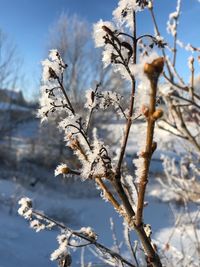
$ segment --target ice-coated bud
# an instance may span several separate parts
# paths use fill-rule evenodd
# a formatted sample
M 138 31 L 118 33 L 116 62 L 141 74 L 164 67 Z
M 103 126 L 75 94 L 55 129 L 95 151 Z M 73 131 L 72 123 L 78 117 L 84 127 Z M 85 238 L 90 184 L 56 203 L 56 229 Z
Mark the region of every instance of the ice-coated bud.
M 148 8 L 151 9 L 153 8 L 153 4 L 152 1 L 149 1 L 148 4 Z

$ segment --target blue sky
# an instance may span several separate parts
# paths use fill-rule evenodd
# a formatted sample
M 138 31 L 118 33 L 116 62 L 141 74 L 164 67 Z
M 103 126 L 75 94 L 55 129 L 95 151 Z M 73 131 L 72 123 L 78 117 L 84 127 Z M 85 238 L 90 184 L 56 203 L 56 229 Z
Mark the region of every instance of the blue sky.
M 98 21 L 101 18 L 108 21 L 111 17 L 112 11 L 117 5 L 118 0 L 0 0 L 0 27 L 18 47 L 18 51 L 23 60 L 23 68 L 26 73 L 26 89 L 24 86 L 24 91 L 27 97 L 38 90 L 38 88 L 40 73 L 40 62 L 45 57 L 48 38 L 49 29 L 56 21 L 62 12 L 66 12 L 71 15 L 75 13 L 91 23 Z M 183 41 L 188 42 L 188 40 L 196 45 L 200 45 L 200 36 L 198 26 L 200 23 L 200 3 L 196 0 L 183 0 L 183 7 L 181 23 L 181 29 L 180 36 Z M 164 32 L 169 12 L 172 12 L 175 8 L 176 4 L 176 0 L 154 0 L 157 15 L 159 23 L 160 23 L 162 32 Z M 151 27 L 150 21 L 147 16 L 143 16 L 141 12 L 139 15 L 139 29 L 142 31 L 147 33 Z M 182 60 L 182 57 L 178 60 Z

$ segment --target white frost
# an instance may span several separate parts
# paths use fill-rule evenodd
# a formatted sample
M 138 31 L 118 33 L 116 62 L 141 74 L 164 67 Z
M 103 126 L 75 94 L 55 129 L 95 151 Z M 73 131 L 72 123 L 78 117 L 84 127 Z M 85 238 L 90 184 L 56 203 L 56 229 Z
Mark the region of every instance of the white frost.
M 133 27 L 133 12 L 141 11 L 143 9 L 137 4 L 139 3 L 135 0 L 121 0 L 118 2 L 118 6 L 113 12 L 113 17 L 116 22 L 121 25 L 124 25 L 130 28 L 131 30 Z
M 99 21 L 95 24 L 93 26 L 93 37 L 95 42 L 95 46 L 98 47 L 103 47 L 105 45 L 105 41 L 104 36 L 105 38 L 106 33 L 103 29 L 102 27 L 104 26 L 108 27 L 111 31 L 114 31 L 115 30 L 114 26 L 111 22 L 107 21 L 99 20 L 101 21 Z
M 30 198 L 24 197 L 26 198 L 21 198 L 18 202 L 19 205 L 21 205 L 19 209 L 18 210 L 19 215 L 23 216 L 26 219 L 30 219 L 32 215 L 32 202 Z
M 55 170 L 54 174 L 56 175 L 54 176 L 57 176 L 61 174 L 64 174 L 66 172 L 64 171 L 68 169 L 68 166 L 66 164 L 62 163 L 63 164 L 58 165 Z
M 58 250 L 57 248 L 52 254 L 51 253 L 50 259 L 53 261 L 58 259 L 64 255 L 66 255 L 68 253 L 67 244 L 67 238 L 65 234 L 62 234 L 57 236 L 57 240 L 59 244 Z

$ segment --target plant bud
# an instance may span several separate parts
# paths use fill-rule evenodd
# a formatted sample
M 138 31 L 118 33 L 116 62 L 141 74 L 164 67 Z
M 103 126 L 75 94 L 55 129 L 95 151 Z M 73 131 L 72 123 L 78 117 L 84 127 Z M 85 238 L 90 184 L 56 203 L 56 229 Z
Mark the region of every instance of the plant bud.
M 66 167 L 61 168 L 61 173 L 64 174 L 69 174 L 71 171 L 69 167 L 65 166 Z
M 162 73 L 164 65 L 164 58 L 162 57 L 158 57 L 160 58 L 155 59 L 152 63 L 155 69 L 155 73 L 156 72 L 160 75 Z
M 156 120 L 162 117 L 163 115 L 163 110 L 162 109 L 158 109 L 153 113 L 152 117 L 155 121 Z
M 103 25 L 102 28 L 108 35 L 113 36 L 113 34 L 112 30 L 110 30 L 107 26 Z
M 152 77 L 153 76 L 155 71 L 153 65 L 148 63 L 145 63 L 144 68 L 144 72 L 148 77 Z
M 149 108 L 147 106 L 143 105 L 142 104 L 141 113 L 147 118 L 149 114 Z
M 164 59 L 165 58 L 161 57 L 156 59 L 151 63 L 146 63 L 144 66 L 144 72 L 148 77 L 150 79 L 154 78 L 158 78 L 161 73 L 162 73 L 164 65 Z
M 70 141 L 69 146 L 72 150 L 76 150 L 79 146 L 79 143 L 77 139 L 73 139 L 71 140 Z

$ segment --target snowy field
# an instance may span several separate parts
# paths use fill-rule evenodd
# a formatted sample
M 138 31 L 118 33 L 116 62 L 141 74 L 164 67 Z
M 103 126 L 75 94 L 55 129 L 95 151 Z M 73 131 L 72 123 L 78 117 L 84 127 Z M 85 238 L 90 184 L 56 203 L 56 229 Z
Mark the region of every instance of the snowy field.
M 109 225 L 110 218 L 113 218 L 117 235 L 119 242 L 123 241 L 123 231 L 122 220 L 115 212 L 109 203 L 107 203 L 99 197 L 85 194 L 84 191 L 88 189 L 88 184 L 84 190 L 84 184 L 79 188 L 80 192 L 73 195 L 73 191 L 75 187 L 71 187 L 63 189 L 61 177 L 55 178 L 50 174 L 52 180 L 53 186 L 51 186 L 40 183 L 33 187 L 19 183 L 14 174 L 8 171 L 7 177 L 0 175 L 0 230 L 0 267 L 11 267 L 15 266 L 26 267 L 45 267 L 56 266 L 56 263 L 49 260 L 51 254 L 57 247 L 56 236 L 60 233 L 56 230 L 50 231 L 45 231 L 41 233 L 36 233 L 28 227 L 28 223 L 17 214 L 18 205 L 17 203 L 20 198 L 24 196 L 30 197 L 33 200 L 34 206 L 37 210 L 42 210 L 46 214 L 55 219 L 63 222 L 68 226 L 76 230 L 84 226 L 91 226 L 99 236 L 98 241 L 111 248 L 113 244 L 112 237 L 112 232 Z M 158 190 L 159 186 L 154 177 L 159 176 L 162 172 L 162 163 L 159 155 L 165 152 L 166 142 L 169 146 L 170 140 L 170 135 L 158 132 L 157 137 L 158 144 L 158 149 L 153 158 L 151 169 L 151 178 L 149 184 L 148 194 L 146 199 L 149 203 L 145 209 L 145 222 L 152 225 L 153 239 L 158 239 L 162 243 L 171 234 L 171 230 L 174 224 L 171 209 L 168 204 L 159 201 L 152 192 Z M 137 137 L 136 132 L 139 133 L 143 130 L 137 128 L 142 126 L 139 123 L 132 128 L 130 141 L 128 144 L 128 153 L 127 160 L 131 170 L 132 155 L 137 154 Z M 119 137 L 121 125 L 111 124 L 109 127 L 112 133 L 112 141 L 115 142 Z M 80 266 L 80 253 L 74 252 L 73 262 L 72 266 Z M 22 150 L 22 139 L 26 137 L 19 134 L 22 130 L 19 129 L 15 137 L 21 138 L 21 142 L 17 142 Z M 86 255 L 86 262 L 90 262 L 91 252 Z M 121 254 L 126 253 L 124 246 Z M 176 156 L 176 154 L 172 152 L 172 156 Z M 174 243 L 176 246 L 176 239 Z
M 64 220 L 66 224 L 74 229 L 79 229 L 83 226 L 91 226 L 99 236 L 99 241 L 107 246 L 112 247 L 112 233 L 109 226 L 110 217 L 112 217 L 116 228 L 117 236 L 121 242 L 123 239 L 123 234 L 122 221 L 115 212 L 111 206 L 100 198 L 89 198 L 79 199 L 67 197 L 67 194 L 56 192 L 50 189 L 44 190 L 42 187 L 42 193 L 38 188 L 37 192 L 30 191 L 10 181 L 0 180 L 0 194 L 5 203 L 0 205 L 0 241 L 0 251 L 1 259 L 0 267 L 8 267 L 19 266 L 24 267 L 28 266 L 32 267 L 37 266 L 45 267 L 50 266 L 55 266 L 57 265 L 49 260 L 50 255 L 57 246 L 56 237 L 58 233 L 56 230 L 37 233 L 28 227 L 28 223 L 16 213 L 17 206 L 16 203 L 20 196 L 28 196 L 34 200 L 34 204 L 37 209 L 45 211 L 45 213 L 54 217 L 58 217 L 60 213 L 63 213 Z M 168 226 L 170 222 L 170 210 L 167 204 L 160 203 L 151 198 L 151 204 L 145 209 L 145 221 L 153 225 L 153 230 L 154 234 L 159 231 Z M 79 266 L 80 259 L 78 254 L 74 261 L 74 266 Z

